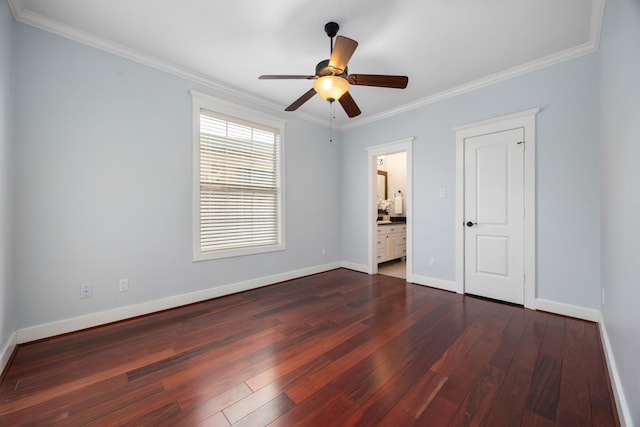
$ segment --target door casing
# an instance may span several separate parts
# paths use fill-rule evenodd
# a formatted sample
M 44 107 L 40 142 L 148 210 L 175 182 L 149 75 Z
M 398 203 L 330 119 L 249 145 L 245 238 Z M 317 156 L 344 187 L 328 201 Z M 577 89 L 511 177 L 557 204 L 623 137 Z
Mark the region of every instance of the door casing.
M 454 128 L 456 135 L 456 274 L 456 292 L 465 294 L 464 222 L 464 161 L 464 146 L 466 138 L 522 127 L 524 131 L 524 142 L 525 146 L 524 157 L 524 300 L 524 306 L 528 308 L 535 308 L 536 289 L 535 254 L 535 122 L 539 109 L 538 108 L 469 124 Z
M 378 156 L 404 152 L 407 154 L 406 165 L 407 183 L 405 199 L 406 207 L 406 230 L 407 242 L 406 265 L 406 281 L 410 283 L 413 279 L 412 222 L 413 177 L 412 166 L 413 162 L 412 149 L 414 137 L 410 137 L 370 147 L 367 148 L 368 170 L 368 182 L 369 188 L 367 201 L 368 223 L 368 274 L 376 274 L 378 270 L 376 259 L 376 252 L 375 237 L 377 234 L 377 167 L 376 160 Z

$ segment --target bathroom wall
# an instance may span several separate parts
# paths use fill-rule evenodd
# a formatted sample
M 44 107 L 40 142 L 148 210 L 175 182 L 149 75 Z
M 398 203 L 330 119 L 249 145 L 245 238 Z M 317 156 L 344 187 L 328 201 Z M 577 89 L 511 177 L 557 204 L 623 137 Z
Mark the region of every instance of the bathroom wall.
M 402 197 L 402 205 L 401 213 L 396 213 L 394 204 L 394 209 L 391 213 L 391 216 L 406 216 L 406 200 L 404 195 L 406 195 L 407 177 L 406 169 L 407 156 L 405 152 L 402 152 L 384 156 L 384 160 L 383 165 L 379 167 L 379 169 L 386 170 L 388 174 L 387 178 L 388 190 L 388 198 L 394 200 L 400 190 Z

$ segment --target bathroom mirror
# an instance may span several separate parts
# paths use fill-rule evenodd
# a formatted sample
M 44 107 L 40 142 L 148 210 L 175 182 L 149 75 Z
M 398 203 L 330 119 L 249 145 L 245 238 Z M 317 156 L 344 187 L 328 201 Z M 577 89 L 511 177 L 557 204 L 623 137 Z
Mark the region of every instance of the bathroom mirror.
M 383 199 L 384 200 L 388 198 L 387 174 L 386 171 L 378 170 L 377 173 L 377 199 L 379 200 Z

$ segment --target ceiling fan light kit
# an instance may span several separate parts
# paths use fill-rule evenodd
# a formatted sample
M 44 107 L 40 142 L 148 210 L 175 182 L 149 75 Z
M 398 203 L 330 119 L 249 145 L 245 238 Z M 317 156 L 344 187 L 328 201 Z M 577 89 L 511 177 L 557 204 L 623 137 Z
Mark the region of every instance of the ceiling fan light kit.
M 313 85 L 314 90 L 325 100 L 332 102 L 338 100 L 348 91 L 350 86 L 348 81 L 341 77 L 329 75 L 331 76 L 323 76 L 316 79 Z
M 330 22 L 325 25 L 325 31 L 331 40 L 331 58 L 319 62 L 316 67 L 315 75 L 311 76 L 305 75 L 262 75 L 258 79 L 304 79 L 315 80 L 312 88 L 286 108 L 285 111 L 295 111 L 317 93 L 324 99 L 332 103 L 338 100 L 350 119 L 362 113 L 349 92 L 350 85 L 370 86 L 402 89 L 406 88 L 408 81 L 408 76 L 377 75 L 371 74 L 348 74 L 347 64 L 358 45 L 357 41 L 338 35 L 334 45 L 333 38 L 339 30 L 339 25 L 334 22 Z

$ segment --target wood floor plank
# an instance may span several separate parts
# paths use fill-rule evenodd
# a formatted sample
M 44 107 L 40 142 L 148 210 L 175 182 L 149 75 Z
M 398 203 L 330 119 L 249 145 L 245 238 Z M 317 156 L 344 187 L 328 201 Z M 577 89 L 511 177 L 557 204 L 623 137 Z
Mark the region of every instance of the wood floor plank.
M 610 378 L 605 360 L 604 353 L 597 324 L 588 322 L 585 326 L 585 333 L 584 337 L 586 350 L 584 356 L 588 374 L 589 383 L 591 394 L 591 408 L 594 425 L 598 425 L 607 426 L 620 424 L 617 412 L 615 411 L 614 398 L 610 383 Z
M 177 402 L 172 402 L 153 410 L 148 413 L 129 422 L 122 424 L 125 427 L 131 427 L 145 425 L 153 425 L 157 426 L 162 425 L 169 418 L 174 418 L 181 414 L 181 408 Z
M 584 331 L 584 343 L 586 350 L 584 356 L 588 369 L 590 386 L 592 394 L 602 397 L 608 397 L 610 391 L 609 382 L 607 376 L 606 367 L 600 336 L 597 328 L 597 324 L 593 323 L 586 323 Z
M 278 363 L 273 363 L 272 366 L 264 370 L 259 374 L 245 381 L 253 390 L 257 390 L 298 368 L 316 359 L 325 352 L 330 344 L 338 345 L 365 330 L 366 329 L 361 323 L 355 323 L 344 328 L 331 337 L 331 341 L 325 340 L 318 341 L 306 351 L 295 354 L 290 357 L 285 359 Z
M 381 320 L 379 327 L 365 331 L 347 342 L 351 350 L 333 361 L 330 366 L 315 374 L 308 376 L 305 381 L 288 390 L 287 394 L 298 404 L 316 390 L 321 388 L 339 376 L 344 374 L 349 368 L 356 364 L 399 335 L 410 325 L 417 322 L 420 318 L 428 313 L 433 308 L 427 307 L 408 315 L 404 322 L 400 323 L 396 322 L 389 324 L 388 322 Z M 336 356 L 330 351 L 326 357 L 332 358 Z
M 467 358 L 471 349 L 482 333 L 481 329 L 473 328 L 469 328 L 462 333 L 456 340 L 434 364 L 431 368 L 431 370 L 446 377 L 453 373 Z
M 544 417 L 540 415 L 534 413 L 527 410 L 524 412 L 521 424 L 520 423 L 521 427 L 552 427 L 557 426 L 555 422 Z
M 409 414 L 405 411 L 394 406 L 385 416 L 378 425 L 386 427 L 395 427 L 402 426 L 406 427 L 415 425 L 416 419 Z
M 533 374 L 532 381 L 526 403 L 527 410 L 536 415 L 547 419 L 553 421 L 557 420 L 557 412 L 559 401 L 561 377 L 561 360 L 557 358 L 541 353 L 538 358 Z
M 435 397 L 416 421 L 415 425 L 422 426 L 447 427 L 452 425 L 451 421 L 458 409 L 459 405 L 456 404 L 449 401 L 445 398 L 439 395 Z
M 130 363 L 114 367 L 105 371 L 102 371 L 71 382 L 53 386 L 19 398 L 14 400 L 5 400 L 5 402 L 0 408 L 0 416 L 17 410 L 23 409 L 60 396 L 79 389 L 83 388 L 101 381 L 124 373 L 141 365 L 146 365 L 163 359 L 172 355 L 172 352 L 166 352 L 139 359 Z
M 356 403 L 363 402 L 371 397 L 375 391 L 388 386 L 393 382 L 406 380 L 403 371 L 408 371 L 406 375 L 413 375 L 415 371 L 426 372 L 432 364 L 445 350 L 453 340 L 452 336 L 424 333 L 439 323 L 434 321 L 432 312 L 414 324 L 407 328 L 404 332 L 388 342 L 362 361 L 371 367 L 371 372 L 359 381 L 354 381 L 352 386 L 344 392 L 346 396 Z
M 383 363 L 395 363 L 401 366 L 411 357 L 400 360 L 393 360 L 393 350 L 403 338 L 398 336 L 363 359 L 357 362 L 345 372 L 319 389 L 295 408 L 283 417 L 283 425 L 289 425 L 296 424 L 305 417 L 305 413 L 313 413 L 323 406 L 327 399 L 331 399 L 338 393 L 348 390 L 353 390 L 355 385 L 365 382 L 375 369 Z M 408 353 L 412 357 L 418 359 L 423 363 L 422 370 L 426 371 L 431 364 L 438 358 L 453 341 L 454 337 L 448 334 L 434 333 L 442 330 L 463 315 L 462 305 L 455 302 L 448 302 L 443 306 L 439 306 L 420 320 L 415 329 L 423 331 L 426 339 L 411 342 L 413 346 Z M 406 373 L 415 380 L 415 373 L 408 368 Z M 366 395 L 374 394 L 377 389 L 372 387 Z M 345 413 L 341 416 L 346 420 L 350 413 Z M 339 424 L 341 420 L 335 420 Z M 401 394 L 396 394 L 400 398 Z M 407 382 L 406 380 L 398 379 Z
M 196 422 L 192 422 L 188 419 L 181 420 L 177 420 L 173 426 L 182 427 L 226 427 L 230 426 L 229 422 L 223 414 L 219 412 L 203 420 Z
M 505 374 L 502 370 L 488 364 L 476 380 L 453 419 L 452 424 L 456 425 L 479 426 L 484 425 L 491 408 L 491 403 L 494 399 L 496 394 Z
M 499 347 L 501 340 L 501 334 L 509 323 L 503 319 L 498 318 L 494 318 L 487 325 L 478 338 L 471 346 L 468 351 L 468 357 L 457 360 L 455 368 L 450 370 L 447 374 L 448 379 L 442 388 L 440 394 L 450 401 L 460 405 L 462 404 L 474 383 L 485 367 L 490 361 Z
M 164 392 L 165 390 L 160 384 L 154 383 L 149 384 L 135 385 L 126 385 L 119 388 L 111 393 L 106 393 L 102 390 L 90 398 L 79 402 L 71 406 L 69 412 L 69 416 L 73 421 L 79 425 L 90 422 L 93 420 L 100 419 L 116 411 L 124 409 Z M 91 393 L 91 390 L 83 390 L 84 393 Z
M 546 327 L 546 322 L 549 316 L 543 313 L 537 312 L 533 312 L 524 328 L 522 336 L 512 363 L 513 363 L 533 371 L 537 362 L 540 351 L 540 348 Z
M 618 415 L 613 411 L 612 402 L 608 399 L 595 395 L 591 395 L 591 403 L 592 425 L 606 427 L 620 425 Z
M 177 425 L 193 426 L 202 423 L 209 423 L 222 418 L 225 420 L 225 425 L 230 423 L 221 411 L 244 398 L 252 394 L 252 392 L 246 384 L 242 383 L 217 395 L 207 398 L 203 401 L 194 401 L 194 399 L 183 399 L 179 401 L 180 405 L 183 410 L 183 414 L 179 417 L 166 421 L 170 421 Z
M 347 416 L 355 411 L 356 407 L 354 403 L 349 399 L 341 395 L 339 395 L 327 400 L 324 404 L 305 414 L 303 419 L 295 425 L 301 427 L 306 426 L 310 427 L 325 426 L 342 425 Z M 283 423 L 284 419 L 280 419 L 269 425 L 273 427 L 280 426 L 288 426 L 292 424 Z
M 591 396 L 587 371 L 585 356 L 587 350 L 584 337 L 585 331 L 585 323 L 572 319 L 565 319 L 565 336 L 560 387 L 558 418 L 558 425 L 588 425 L 592 423 L 591 414 Z
M 164 426 L 325 425 L 440 426 L 461 425 L 620 426 L 596 324 L 412 284 L 396 278 L 338 269 L 328 272 L 36 342 L 19 345 L 0 385 L 0 426 L 48 425 L 59 426 L 143 425 Z
M 486 423 L 487 426 L 498 426 L 519 425 L 525 411 L 526 402 L 533 375 L 533 370 L 518 364 L 512 364 L 497 392 L 492 403 L 491 408 Z
M 438 393 L 448 378 L 429 369 L 410 389 L 402 398 L 399 403 L 394 408 L 403 411 L 415 419 L 419 418 L 424 411 Z
M 259 408 L 268 403 L 282 394 L 280 387 L 276 385 L 269 385 L 271 386 L 266 386 L 257 391 L 250 394 L 229 406 L 222 411 L 228 420 L 233 424 L 246 417 Z
M 368 392 L 363 394 L 368 399 L 362 402 L 349 420 L 362 425 L 371 425 L 386 417 L 389 412 L 403 400 L 413 387 L 416 372 L 427 372 L 434 362 L 454 340 L 450 334 L 441 334 L 437 339 L 432 341 L 427 340 L 421 341 L 425 344 L 416 346 L 415 350 L 404 355 L 397 365 L 395 374 L 383 383 L 377 384 L 373 383 Z
M 547 322 L 542 342 L 541 341 L 540 353 L 556 358 L 560 358 L 562 355 L 564 345 L 565 331 L 565 318 L 560 316 L 552 315 L 547 318 Z

